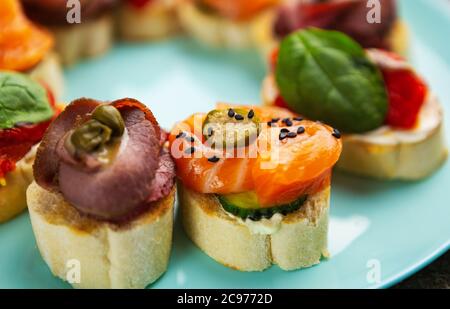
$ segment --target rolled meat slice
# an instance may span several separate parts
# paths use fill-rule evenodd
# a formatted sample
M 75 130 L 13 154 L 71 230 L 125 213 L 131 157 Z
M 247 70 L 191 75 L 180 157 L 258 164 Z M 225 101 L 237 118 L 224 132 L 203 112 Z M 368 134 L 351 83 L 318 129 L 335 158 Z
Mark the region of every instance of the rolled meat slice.
M 82 213 L 104 220 L 115 221 L 120 221 L 147 208 L 153 202 L 166 196 L 173 187 L 175 174 L 174 165 L 170 156 L 162 147 L 161 139 L 162 133 L 152 113 L 144 105 L 133 99 L 123 99 L 108 104 L 117 108 L 123 119 L 125 126 L 125 132 L 121 139 L 119 150 L 112 161 L 106 165 L 90 164 L 96 159 L 89 156 L 81 158 L 73 158 L 64 147 L 64 142 L 70 132 L 89 120 L 94 109 L 102 104 L 93 100 L 81 99 L 70 104 L 67 108 L 49 129 L 42 145 L 38 151 L 39 158 L 36 162 L 35 168 L 36 180 L 41 186 L 59 191 L 67 201 Z
M 352 37 L 365 47 L 387 48 L 387 37 L 392 29 L 397 18 L 396 5 L 395 0 L 380 0 L 380 4 L 381 10 L 379 23 L 371 23 L 366 19 L 370 9 L 367 6 L 367 1 L 361 0 L 329 0 L 325 1 L 299 1 L 294 4 L 286 5 L 280 8 L 274 27 L 275 34 L 279 37 L 283 37 L 297 30 L 312 27 L 343 32 Z

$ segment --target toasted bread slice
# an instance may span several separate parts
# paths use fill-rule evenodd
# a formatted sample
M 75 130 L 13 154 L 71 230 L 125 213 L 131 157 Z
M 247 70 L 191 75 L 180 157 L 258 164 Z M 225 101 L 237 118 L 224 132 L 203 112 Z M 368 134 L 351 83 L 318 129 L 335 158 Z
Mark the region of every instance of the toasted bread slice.
M 37 146 L 35 146 L 19 161 L 16 164 L 16 169 L 6 175 L 4 184 L 0 184 L 0 223 L 8 221 L 16 216 L 26 209 L 26 189 L 33 180 L 33 175 L 32 166 L 36 153 Z
M 297 211 L 283 217 L 278 230 L 270 234 L 260 234 L 253 232 L 245 222 L 227 213 L 214 195 L 197 193 L 179 184 L 178 188 L 179 200 L 184 228 L 187 234 L 194 243 L 209 256 L 223 265 L 242 271 L 262 271 L 274 264 L 285 270 L 293 270 L 318 264 L 323 256 L 328 256 L 327 245 L 328 217 L 330 192 L 329 187 L 314 195 L 310 196 L 303 206 Z
M 388 126 L 384 126 L 374 131 L 363 134 L 343 135 L 343 150 L 337 165 L 338 169 L 363 176 L 381 179 L 394 179 L 414 181 L 424 178 L 436 171 L 447 158 L 447 150 L 444 136 L 443 113 L 442 107 L 436 96 L 430 94 L 420 112 L 417 126 L 410 130 L 398 130 Z M 278 93 L 274 75 L 270 75 L 263 81 L 262 94 L 264 104 L 272 105 Z
M 72 206 L 65 201 L 62 195 L 49 192 L 34 182 L 27 189 L 27 198 L 31 221 L 38 246 L 42 256 L 55 276 L 67 281 L 77 288 L 143 288 L 156 280 L 166 271 L 172 244 L 173 208 L 175 193 L 175 189 L 166 197 L 152 205 L 148 211 L 128 223 L 119 225 L 93 219 L 82 215 Z M 72 277 L 71 269 L 73 261 L 79 264 L 80 275 L 77 283 L 77 276 Z
M 95 20 L 91 20 L 77 24 L 65 26 L 51 27 L 50 30 L 54 33 L 56 42 L 55 49 L 64 65 L 68 66 L 74 64 L 83 58 L 89 58 L 99 56 L 105 53 L 113 45 L 114 25 L 112 14 L 105 14 Z
M 177 1 L 173 0 L 155 0 L 157 1 L 152 1 L 142 8 L 137 9 L 125 2 L 121 7 L 118 16 L 118 29 L 120 34 L 123 39 L 131 41 L 142 41 L 166 38 L 178 32 L 180 27 L 176 15 L 175 6 Z
M 392 51 L 398 54 L 406 57 L 408 55 L 410 38 L 409 37 L 409 29 L 407 24 L 402 20 L 398 19 L 395 23 L 390 32 L 387 39 L 388 45 Z
M 61 99 L 64 89 L 64 80 L 63 73 L 59 58 L 56 53 L 52 52 L 47 55 L 44 58 L 40 63 L 26 73 L 35 80 L 42 81 L 45 85 L 49 87 L 52 92 L 57 100 Z
M 447 150 L 444 136 L 443 113 L 442 108 L 435 96 L 431 96 L 421 110 L 417 127 L 408 131 L 394 129 L 386 126 L 374 131 L 362 134 L 343 135 L 343 151 L 337 165 L 339 169 L 356 174 L 381 179 L 396 179 L 413 181 L 425 178 L 438 169 L 447 158 Z
M 249 20 L 237 22 L 217 15 L 206 12 L 199 8 L 195 1 L 189 0 L 180 1 L 177 7 L 177 11 L 181 26 L 186 32 L 199 41 L 207 45 L 214 47 L 223 47 L 233 49 L 249 48 L 258 46 L 258 42 L 264 34 L 261 34 L 262 29 L 266 29 L 266 24 L 272 20 L 273 10 L 269 9 L 258 14 Z

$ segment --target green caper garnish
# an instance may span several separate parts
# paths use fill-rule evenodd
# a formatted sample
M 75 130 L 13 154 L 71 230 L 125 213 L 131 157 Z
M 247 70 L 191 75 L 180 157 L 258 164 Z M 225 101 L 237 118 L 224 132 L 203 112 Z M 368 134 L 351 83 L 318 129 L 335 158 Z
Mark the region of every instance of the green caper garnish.
M 112 131 L 109 127 L 97 120 L 91 119 L 83 124 L 79 127 L 73 131 L 69 138 L 70 142 L 66 140 L 66 148 L 69 152 L 73 152 L 73 147 L 76 151 L 80 151 L 89 153 L 94 151 L 109 142 L 111 138 Z
M 214 110 L 208 113 L 202 129 L 204 137 L 213 148 L 223 147 L 225 149 L 232 147 L 236 148 L 241 147 L 246 147 L 255 141 L 259 133 L 259 120 L 256 116 L 253 110 L 237 109 L 230 109 L 226 110 Z
M 112 135 L 117 137 L 123 135 L 125 127 L 124 121 L 119 111 L 114 107 L 110 105 L 101 105 L 95 109 L 92 115 L 92 119 L 97 120 L 112 129 Z

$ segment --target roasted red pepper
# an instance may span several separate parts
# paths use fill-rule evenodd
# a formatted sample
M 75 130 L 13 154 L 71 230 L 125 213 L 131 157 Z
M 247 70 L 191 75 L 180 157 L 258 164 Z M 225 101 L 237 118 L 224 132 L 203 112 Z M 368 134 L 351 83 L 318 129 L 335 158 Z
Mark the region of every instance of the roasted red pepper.
M 391 126 L 406 129 L 412 129 L 416 124 L 420 110 L 425 101 L 428 89 L 426 85 L 413 71 L 407 70 L 385 70 L 383 74 L 387 89 L 389 98 L 389 104 L 388 113 L 386 119 L 386 123 Z
M 395 68 L 381 68 L 388 94 L 388 111 L 385 122 L 389 126 L 405 129 L 411 129 L 416 125 L 421 108 L 425 102 L 428 90 L 427 86 L 421 78 L 412 70 L 404 68 L 399 69 Z M 275 72 L 279 49 L 276 47 L 270 55 L 269 63 L 273 72 Z M 274 105 L 287 108 L 289 106 L 279 94 L 274 103 Z M 394 53 L 385 51 L 384 54 L 395 60 L 404 61 L 402 57 Z
M 55 112 L 55 116 L 51 119 L 47 121 L 35 124 L 20 124 L 13 128 L 0 130 L 0 179 L 4 177 L 8 172 L 15 170 L 15 163 L 24 157 L 29 152 L 31 148 L 41 140 L 47 128 L 55 117 L 59 114 L 59 110 L 55 107 L 55 100 L 53 95 L 47 86 L 43 85 L 47 90 L 49 101 Z

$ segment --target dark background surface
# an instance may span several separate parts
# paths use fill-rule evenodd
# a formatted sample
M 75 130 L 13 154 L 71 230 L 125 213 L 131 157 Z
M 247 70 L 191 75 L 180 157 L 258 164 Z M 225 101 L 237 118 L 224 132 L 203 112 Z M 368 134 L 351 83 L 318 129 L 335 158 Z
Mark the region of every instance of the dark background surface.
M 450 289 L 450 250 L 448 252 L 431 264 L 424 269 L 409 278 L 398 284 L 394 288 L 406 289 L 410 288 L 419 289 L 417 288 L 428 289 Z

